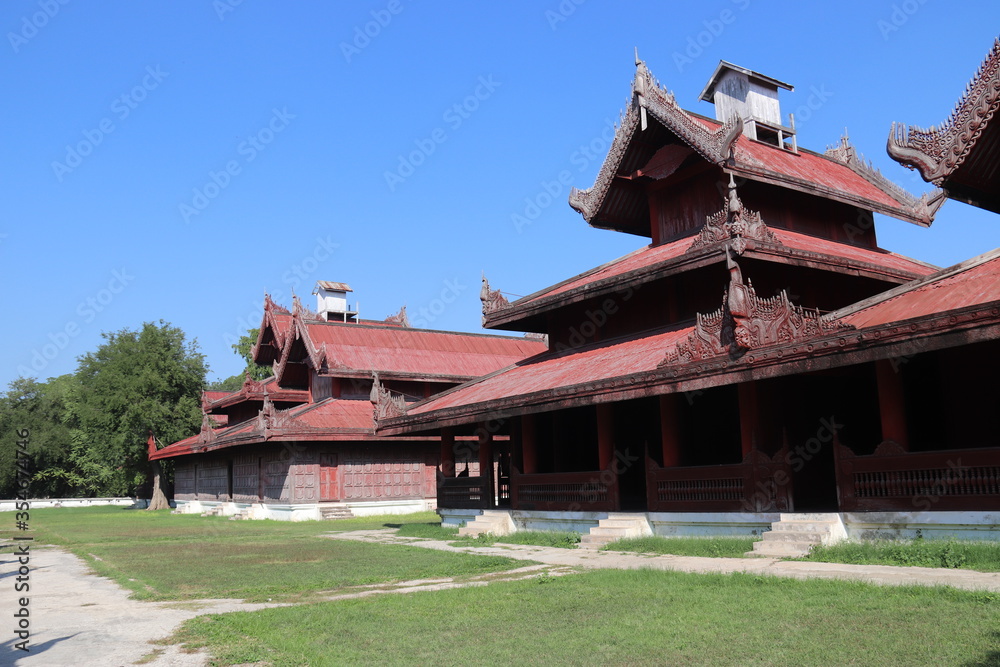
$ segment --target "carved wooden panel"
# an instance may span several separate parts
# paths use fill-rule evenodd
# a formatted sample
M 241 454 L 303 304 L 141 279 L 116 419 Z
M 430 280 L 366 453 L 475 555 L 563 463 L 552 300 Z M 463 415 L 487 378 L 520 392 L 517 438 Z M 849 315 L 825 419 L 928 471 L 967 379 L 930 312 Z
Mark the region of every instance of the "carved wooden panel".
M 265 502 L 284 501 L 290 501 L 289 464 L 287 455 L 283 455 L 283 451 L 265 453 L 262 458 L 262 483 Z
M 414 451 L 359 449 L 346 450 L 339 470 L 344 500 L 360 500 L 371 501 L 387 499 L 418 498 L 423 497 L 423 483 L 424 465 L 421 454 Z
M 174 496 L 176 500 L 196 500 L 195 473 L 195 464 L 190 462 L 178 462 L 175 467 L 174 478 L 175 491 Z
M 319 482 L 320 488 L 319 492 L 321 501 L 332 501 L 341 499 L 341 493 L 339 483 L 338 457 L 336 453 L 324 453 L 319 455 Z
M 259 468 L 258 455 L 254 453 L 243 453 L 234 457 L 233 468 L 233 498 L 235 502 L 258 502 L 259 477 Z
M 198 500 L 221 501 L 228 501 L 228 465 L 226 460 L 213 459 L 201 462 L 198 468 L 197 490 Z
M 318 488 L 319 465 L 310 463 L 295 463 L 290 466 L 291 477 L 292 477 L 294 488 L 293 500 L 296 502 L 315 502 L 319 501 Z

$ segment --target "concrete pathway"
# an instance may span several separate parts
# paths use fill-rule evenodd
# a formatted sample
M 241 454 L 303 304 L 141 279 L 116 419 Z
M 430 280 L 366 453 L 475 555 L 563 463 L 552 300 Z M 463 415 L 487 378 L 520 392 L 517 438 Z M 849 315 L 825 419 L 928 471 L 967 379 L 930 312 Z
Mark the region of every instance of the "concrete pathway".
M 440 550 L 502 556 L 518 559 L 533 560 L 547 565 L 587 569 L 657 569 L 699 573 L 726 573 L 741 572 L 801 579 L 817 578 L 860 581 L 885 585 L 944 585 L 964 589 L 1000 592 L 1000 573 L 982 573 L 969 570 L 871 565 L 858 565 L 780 560 L 772 558 L 713 558 L 609 552 L 583 548 L 571 549 L 522 545 L 497 544 L 491 547 L 455 547 L 446 542 L 421 538 L 396 537 L 393 529 L 329 533 L 328 538 L 367 541 L 381 543 L 399 543 Z

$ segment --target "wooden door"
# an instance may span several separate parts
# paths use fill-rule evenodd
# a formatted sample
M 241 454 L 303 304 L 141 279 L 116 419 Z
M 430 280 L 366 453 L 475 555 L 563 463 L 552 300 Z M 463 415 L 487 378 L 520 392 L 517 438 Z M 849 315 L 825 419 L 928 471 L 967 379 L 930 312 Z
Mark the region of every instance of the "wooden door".
M 331 501 L 340 500 L 340 491 L 338 487 L 337 462 L 337 453 L 322 453 L 320 457 L 320 501 Z

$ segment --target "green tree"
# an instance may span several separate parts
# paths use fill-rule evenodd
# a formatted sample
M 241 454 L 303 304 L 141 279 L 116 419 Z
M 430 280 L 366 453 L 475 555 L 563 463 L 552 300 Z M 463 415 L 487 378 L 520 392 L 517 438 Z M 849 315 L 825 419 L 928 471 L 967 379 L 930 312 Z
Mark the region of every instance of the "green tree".
M 244 371 L 240 374 L 228 377 L 224 380 L 211 383 L 208 388 L 212 390 L 225 391 L 239 391 L 247 375 L 257 381 L 264 380 L 272 375 L 272 367 L 256 364 L 253 358 L 252 351 L 259 335 L 259 328 L 253 328 L 248 331 L 246 335 L 241 336 L 237 343 L 231 346 L 235 353 L 242 357 L 246 363 Z
M 94 352 L 82 356 L 76 375 L 78 391 L 73 410 L 81 436 L 71 447 L 72 479 L 81 482 L 90 492 L 103 495 L 131 495 L 147 478 L 150 468 L 147 458 L 147 439 L 150 428 L 160 442 L 174 442 L 196 433 L 201 423 L 200 395 L 205 385 L 206 366 L 204 356 L 198 351 L 196 342 L 186 343 L 183 331 L 161 320 L 159 324 L 145 323 L 140 331 L 125 329 L 115 333 L 104 333 L 105 343 Z
M 72 375 L 64 375 L 42 383 L 33 378 L 18 378 L 9 383 L 6 393 L 0 395 L 0 497 L 12 498 L 16 491 L 16 450 L 17 432 L 24 429 L 29 431 L 26 465 L 33 478 L 29 492 L 33 497 L 64 497 L 76 495 L 75 487 L 64 476 L 43 474 L 47 470 L 59 470 L 67 467 L 73 439 L 76 434 L 71 406 L 75 379 Z

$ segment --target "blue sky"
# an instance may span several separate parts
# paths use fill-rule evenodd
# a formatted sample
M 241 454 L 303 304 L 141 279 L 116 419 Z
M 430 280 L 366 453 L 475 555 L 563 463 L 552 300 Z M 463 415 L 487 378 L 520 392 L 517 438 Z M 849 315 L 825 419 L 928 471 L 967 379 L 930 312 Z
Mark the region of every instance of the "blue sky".
M 929 186 L 887 157 L 884 147 L 892 120 L 928 126 L 943 121 L 992 44 L 1000 24 L 1000 4 L 932 1 L 807 3 L 717 0 L 696 3 L 561 1 L 530 3 L 415 2 L 404 0 L 275 3 L 229 0 L 85 3 L 79 0 L 7 0 L 0 10 L 5 158 L 0 166 L 6 208 L 0 223 L 0 257 L 7 344 L 1 347 L 0 384 L 23 374 L 44 378 L 74 371 L 77 357 L 99 346 L 102 333 L 162 319 L 182 328 L 209 358 L 211 380 L 237 373 L 243 364 L 228 347 L 234 338 L 258 323 L 264 291 L 289 306 L 293 290 L 311 307 L 315 280 L 348 281 L 364 317 L 382 319 L 406 303 L 412 321 L 428 328 L 479 331 L 479 278 L 484 270 L 493 287 L 522 296 L 636 249 L 644 239 L 590 228 L 566 202 L 568 192 L 556 180 L 567 169 L 576 188 L 592 186 L 620 110 L 629 98 L 634 48 L 683 107 L 712 116 L 713 108 L 696 97 L 721 58 L 794 84 L 795 93 L 782 92 L 782 113 L 796 112 L 800 146 L 823 151 L 847 129 L 854 144 L 888 176 L 916 194 Z M 877 223 L 880 246 L 946 266 L 1000 245 L 1000 220 L 970 206 L 948 201 L 930 230 L 880 216 Z

